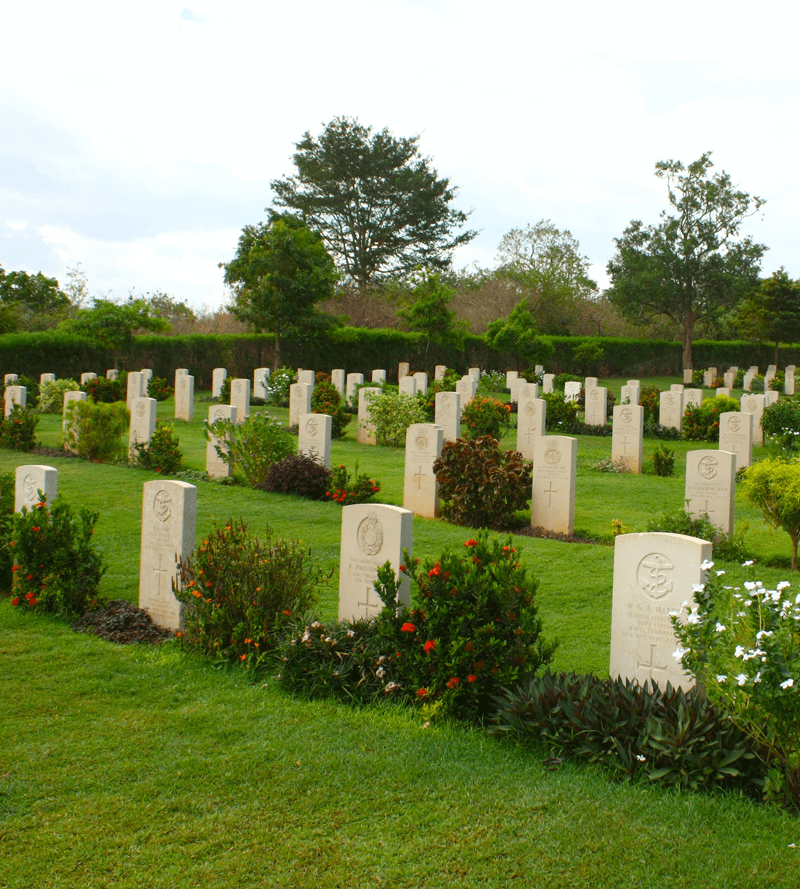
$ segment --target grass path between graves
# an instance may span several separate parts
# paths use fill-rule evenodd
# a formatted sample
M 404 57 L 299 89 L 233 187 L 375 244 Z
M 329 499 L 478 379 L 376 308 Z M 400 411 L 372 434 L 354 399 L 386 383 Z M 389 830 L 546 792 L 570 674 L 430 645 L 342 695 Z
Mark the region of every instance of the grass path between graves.
M 292 699 L 270 680 L 254 686 L 239 671 L 219 670 L 171 643 L 159 649 L 117 646 L 72 632 L 67 625 L 46 617 L 22 615 L 0 598 L 0 889 L 73 886 L 88 887 L 495 887 L 798 887 L 800 820 L 734 796 L 671 793 L 645 784 L 611 783 L 594 767 L 566 763 L 552 773 L 543 768 L 542 754 L 446 722 L 424 730 L 418 713 L 389 707 L 364 710 Z M 546 636 L 561 640 L 554 668 L 606 674 L 608 668 L 613 550 L 611 545 L 571 544 L 517 537 L 521 559 L 539 581 L 538 599 Z M 72 504 L 100 510 L 96 537 L 110 565 L 101 592 L 137 602 L 141 485 L 156 475 L 120 467 L 47 457 L 59 471 L 59 488 Z M 198 539 L 213 522 L 242 515 L 255 532 L 267 528 L 301 539 L 333 574 L 319 601 L 325 619 L 336 614 L 340 507 L 200 481 L 198 485 Z M 619 518 L 632 530 L 643 530 L 654 511 L 682 506 L 684 454 L 697 444 L 674 442 L 679 474 L 673 479 L 600 473 L 590 467 L 610 454 L 611 438 L 579 438 L 576 530 L 611 544 L 611 518 Z M 381 502 L 402 504 L 403 453 L 397 449 L 356 446 L 353 432 L 334 447 L 334 461 L 361 468 L 381 480 Z M 761 561 L 789 559 L 788 537 L 766 532 L 759 515 L 737 499 L 737 522 L 749 522 L 748 544 Z M 460 546 L 472 532 L 437 521 L 414 519 L 415 554 L 436 555 L 445 546 Z M 203 469 L 206 449 L 198 421 L 177 426 L 189 468 Z M 58 441 L 58 418 L 42 417 L 38 435 L 49 445 Z M 0 472 L 31 461 L 30 456 L 1 451 Z M 789 576 L 785 568 L 758 568 L 765 581 Z M 743 576 L 739 566 L 724 565 L 732 580 Z M 172 403 L 159 404 L 160 417 L 170 417 Z

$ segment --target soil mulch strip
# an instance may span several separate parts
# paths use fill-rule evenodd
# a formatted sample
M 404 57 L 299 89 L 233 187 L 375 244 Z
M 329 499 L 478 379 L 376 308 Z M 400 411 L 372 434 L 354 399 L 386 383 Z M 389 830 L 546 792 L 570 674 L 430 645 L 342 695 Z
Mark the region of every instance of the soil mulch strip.
M 140 643 L 157 645 L 174 637 L 174 632 L 163 629 L 154 624 L 147 612 L 143 611 L 124 599 L 111 600 L 102 609 L 88 613 L 71 625 L 73 630 L 96 635 L 113 643 L 122 644 Z

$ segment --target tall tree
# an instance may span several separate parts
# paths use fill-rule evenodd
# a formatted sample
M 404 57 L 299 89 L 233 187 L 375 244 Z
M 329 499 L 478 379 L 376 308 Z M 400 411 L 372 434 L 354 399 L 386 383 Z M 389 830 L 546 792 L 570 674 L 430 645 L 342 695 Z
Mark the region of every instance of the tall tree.
M 439 178 L 429 159 L 419 155 L 418 136 L 398 139 L 386 129 L 376 133 L 349 117 L 336 117 L 316 139 L 307 131 L 292 158 L 298 174 L 271 182 L 276 205 L 298 212 L 308 226 L 319 232 L 343 272 L 355 281 L 362 296 L 373 284 L 387 278 L 407 273 L 419 266 L 435 270 L 448 267 L 454 248 L 471 240 L 478 232 L 457 230 L 465 224 L 468 215 L 451 207 L 457 191 L 447 178 Z
M 499 318 L 491 322 L 487 327 L 487 342 L 492 348 L 512 354 L 528 368 L 540 361 L 544 361 L 554 353 L 554 346 L 548 338 L 541 336 L 527 299 L 522 299 L 514 308 L 506 318 Z
M 459 348 L 463 346 L 466 330 L 466 322 L 457 322 L 456 313 L 448 308 L 454 294 L 454 289 L 443 281 L 440 273 L 420 272 L 416 279 L 416 285 L 397 313 L 410 331 L 421 333 L 424 337 L 423 365 L 425 363 L 431 342 L 441 345 Z
M 24 271 L 14 271 L 6 272 L 0 265 L 0 327 L 7 331 L 21 328 L 31 330 L 36 330 L 56 326 L 62 319 L 70 304 L 69 298 L 60 290 L 58 281 L 39 272 L 34 275 Z
M 737 311 L 735 322 L 740 331 L 750 339 L 760 341 L 768 340 L 775 343 L 774 363 L 778 365 L 779 346 L 781 342 L 787 343 L 800 341 L 800 282 L 791 279 L 782 266 L 767 279 L 763 281 L 756 292 L 742 302 Z
M 767 247 L 738 234 L 744 219 L 758 211 L 765 201 L 733 187 L 729 174 L 722 172 L 711 174 L 711 152 L 707 152 L 687 166 L 674 160 L 657 162 L 655 175 L 667 182 L 669 203 L 675 214 L 662 211 L 659 224 L 646 226 L 634 219 L 615 243 L 618 250 L 607 267 L 612 283 L 607 295 L 625 317 L 631 320 L 645 322 L 659 316 L 666 316 L 678 327 L 683 348 L 683 367 L 692 367 L 692 343 L 696 326 L 699 322 L 712 319 L 720 310 L 734 305 L 757 286 L 760 260 Z
M 314 309 L 315 302 L 332 297 L 337 276 L 334 263 L 319 235 L 312 231 L 295 216 L 270 212 L 269 222 L 243 228 L 236 255 L 229 263 L 223 264 L 225 283 L 233 290 L 234 302 L 232 310 L 237 319 L 250 324 L 256 331 L 268 331 L 275 335 L 274 368 L 280 367 L 282 338 L 311 335 L 329 325 L 331 320 Z

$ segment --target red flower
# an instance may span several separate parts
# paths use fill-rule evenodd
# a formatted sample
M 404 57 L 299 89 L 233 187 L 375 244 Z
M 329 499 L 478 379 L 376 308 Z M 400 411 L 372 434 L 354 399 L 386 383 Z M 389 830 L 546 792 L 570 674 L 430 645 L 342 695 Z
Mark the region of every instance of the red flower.
M 33 526 L 32 530 L 36 532 L 40 531 L 40 527 L 36 526 Z
M 477 680 L 477 676 L 473 674 L 469 674 L 467 678 L 467 682 L 471 683 Z
M 13 606 L 17 606 L 21 603 L 18 597 L 14 597 L 11 601 L 11 605 Z
M 435 640 L 427 640 L 423 647 L 425 652 L 429 653 L 435 648 L 437 644 Z
M 34 597 L 29 600 L 29 603 L 31 607 L 35 607 L 37 603 L 37 599 Z
M 467 541 L 466 541 L 464 545 L 466 547 L 470 547 L 477 546 L 478 544 L 476 540 L 472 539 L 471 539 Z
M 416 695 L 419 697 L 423 697 L 427 696 L 427 689 L 423 688 L 421 688 L 417 690 Z
M 428 573 L 429 577 L 437 576 L 441 575 L 441 571 L 438 561 L 434 566 Z
M 457 677 L 452 677 L 447 683 L 447 688 L 455 688 L 459 683 L 459 678 Z
M 289 616 L 291 615 L 291 611 L 289 610 L 284 610 L 282 613 L 287 616 Z
M 401 630 L 403 632 L 416 632 L 416 627 L 413 623 L 407 622 L 402 625 Z

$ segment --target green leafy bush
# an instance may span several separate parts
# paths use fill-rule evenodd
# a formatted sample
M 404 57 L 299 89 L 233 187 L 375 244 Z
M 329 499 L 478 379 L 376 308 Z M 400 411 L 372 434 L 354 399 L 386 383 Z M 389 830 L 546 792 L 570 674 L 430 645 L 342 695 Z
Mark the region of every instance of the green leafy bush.
M 561 373 L 554 376 L 553 380 L 554 394 L 561 393 L 562 397 L 565 390 L 565 386 L 566 382 L 580 382 L 583 386 L 584 379 L 583 377 L 569 373 Z
M 762 416 L 762 426 L 764 433 L 780 446 L 787 454 L 794 449 L 800 435 L 800 402 L 793 400 L 785 400 L 776 402 L 766 407 Z
M 84 384 L 80 388 L 87 393 L 88 398 L 97 403 L 104 403 L 125 402 L 127 399 L 127 374 L 124 383 L 120 380 L 110 380 L 104 377 L 99 377 Z
M 11 540 L 15 502 L 15 474 L 8 472 L 0 472 L 0 590 L 10 590 L 12 579 L 12 548 L 9 544 Z
M 370 419 L 375 428 L 376 439 L 386 445 L 398 447 L 404 446 L 407 427 L 413 424 L 425 422 L 426 418 L 425 410 L 413 396 L 386 390 L 380 395 L 366 395 Z
M 333 468 L 328 483 L 328 490 L 325 497 L 342 505 L 348 505 L 367 502 L 380 492 L 380 485 L 378 481 L 358 471 L 358 462 L 356 462 L 354 473 L 356 479 L 351 481 L 351 475 L 344 465 Z
M 484 394 L 503 393 L 506 389 L 506 376 L 503 372 L 482 370 L 479 374 L 477 393 Z
M 205 423 L 204 428 L 208 441 L 213 436 L 226 443 L 226 447 L 216 446 L 219 456 L 232 467 L 235 477 L 252 487 L 264 487 L 270 466 L 293 454 L 297 446 L 296 440 L 280 423 L 266 412 L 253 414 L 242 423 L 236 424 L 227 419 L 220 419 L 211 424 Z
M 494 399 L 476 395 L 462 408 L 462 429 L 466 431 L 466 437 L 471 439 L 489 435 L 499 439 L 510 426 L 511 408 L 509 404 Z
M 654 475 L 661 477 L 670 477 L 674 476 L 675 459 L 674 450 L 668 448 L 664 445 L 660 445 L 652 454 L 650 461 Z
M 644 408 L 644 424 L 658 424 L 660 417 L 660 395 L 662 391 L 658 386 L 649 385 L 645 386 L 640 389 L 640 399 L 639 404 Z
M 316 413 L 325 414 L 332 417 L 331 437 L 335 439 L 343 438 L 345 431 L 345 427 L 351 422 L 352 416 L 346 410 L 338 389 L 328 380 L 321 380 L 316 383 L 312 395 L 312 411 Z
M 276 406 L 289 407 L 290 388 L 296 377 L 296 373 L 288 367 L 279 367 L 271 374 L 268 386 L 269 390 L 268 402 Z
M 435 418 L 435 399 L 437 393 L 455 391 L 456 385 L 460 378 L 456 372 L 450 370 L 446 371 L 444 379 L 430 381 L 426 394 L 418 392 L 415 397 L 423 409 L 425 414 L 423 422 L 434 422 Z
M 65 413 L 65 426 L 63 434 L 64 447 L 84 459 L 96 462 L 107 462 L 119 457 L 128 446 L 122 437 L 129 431 L 130 415 L 124 402 L 105 403 L 81 402 L 75 401 L 68 404 Z
M 530 675 L 551 660 L 555 647 L 541 639 L 541 623 L 534 598 L 537 584 L 520 565 L 511 543 L 480 534 L 457 551 L 446 549 L 437 560 L 409 560 L 400 570 L 412 579 L 411 607 L 398 609 L 397 593 L 400 583 L 388 563 L 379 569 L 375 587 L 385 606 L 373 621 L 342 622 L 326 625 L 315 622 L 282 646 L 282 679 L 288 686 L 311 696 L 330 694 L 343 699 L 366 701 L 387 697 L 423 704 L 425 711 L 476 721 L 492 712 L 494 697 L 506 686 Z
M 783 530 L 789 534 L 792 544 L 792 570 L 796 570 L 798 547 L 800 540 L 800 463 L 796 460 L 789 462 L 774 458 L 768 458 L 747 468 L 742 477 L 742 489 L 745 496 L 751 503 L 759 508 L 765 521 L 774 528 Z
M 724 711 L 713 706 L 697 688 L 686 692 L 669 686 L 664 690 L 648 683 L 643 687 L 630 680 L 547 672 L 505 692 L 496 711 L 497 732 L 537 744 L 555 756 L 571 756 L 599 763 L 620 777 L 644 776 L 660 783 L 687 789 L 735 788 L 760 797 L 765 773 L 758 745 L 754 744 L 742 730 L 733 725 Z
M 39 417 L 33 414 L 30 410 L 24 409 L 16 403 L 7 417 L 3 418 L 0 424 L 0 448 L 4 448 L 24 452 L 31 451 L 37 444 L 35 431 L 39 421 Z
M 654 518 L 648 523 L 647 530 L 653 532 L 671 533 L 689 536 L 708 541 L 714 544 L 714 550 L 720 559 L 739 560 L 746 557 L 744 538 L 748 526 L 744 522 L 731 538 L 718 527 L 712 524 L 707 515 L 694 515 L 680 508 L 673 511 L 667 511 Z
M 688 405 L 684 412 L 682 436 L 684 440 L 719 442 L 719 419 L 722 412 L 740 411 L 740 405 L 737 400 L 724 395 L 704 399 L 700 407 Z
M 173 426 L 157 422 L 149 443 L 134 443 L 133 447 L 134 455 L 131 462 L 140 468 L 154 471 L 166 475 L 172 475 L 179 471 L 183 456 L 179 446 L 180 442 Z
M 27 611 L 48 612 L 63 616 L 79 616 L 99 605 L 98 587 L 106 568 L 102 557 L 93 545 L 92 537 L 98 516 L 98 512 L 80 509 L 76 517 L 67 502 L 59 494 L 48 507 L 43 500 L 29 510 L 25 508 L 13 518 L 12 549 L 15 562 L 12 605 Z
M 443 515 L 453 523 L 481 528 L 502 529 L 515 525 L 515 512 L 526 508 L 531 496 L 532 484 L 532 470 L 530 464 L 526 464 L 518 451 L 500 452 L 498 441 L 489 435 L 471 440 L 460 439 L 446 442 L 433 466 L 438 481 Z
M 271 466 L 265 480 L 264 489 L 273 493 L 293 494 L 313 500 L 324 500 L 327 494 L 331 475 L 331 471 L 315 460 L 303 454 L 295 454 L 279 461 Z
M 695 607 L 684 606 L 681 614 L 673 616 L 673 626 L 680 642 L 676 655 L 684 667 L 692 672 L 702 684 L 710 701 L 728 714 L 730 720 L 765 750 L 769 771 L 766 789 L 767 797 L 800 810 L 800 631 L 800 598 L 785 580 L 768 590 L 760 581 L 746 581 L 743 589 L 724 586 L 718 571 L 695 595 Z
M 540 396 L 546 403 L 546 431 L 556 431 L 562 434 L 573 433 L 580 424 L 580 410 L 578 404 L 572 401 L 564 401 L 564 397 L 557 392 L 544 394 Z
M 47 381 L 41 384 L 40 390 L 39 409 L 44 413 L 62 414 L 63 410 L 63 405 L 64 393 L 68 391 L 80 391 L 81 387 L 75 380 L 69 379 L 60 379 L 53 381 Z
M 260 667 L 287 628 L 303 619 L 316 600 L 318 586 L 325 578 L 319 566 L 313 562 L 308 551 L 298 541 L 274 537 L 268 527 L 262 539 L 251 534 L 243 521 L 229 520 L 223 527 L 215 526 L 190 557 L 179 563 L 179 582 L 176 597 L 185 604 L 182 635 L 184 643 L 219 662 L 240 663 L 251 670 Z
M 148 397 L 154 398 L 158 401 L 166 401 L 174 394 L 174 388 L 169 386 L 165 378 L 153 376 L 150 380 L 148 386 Z

